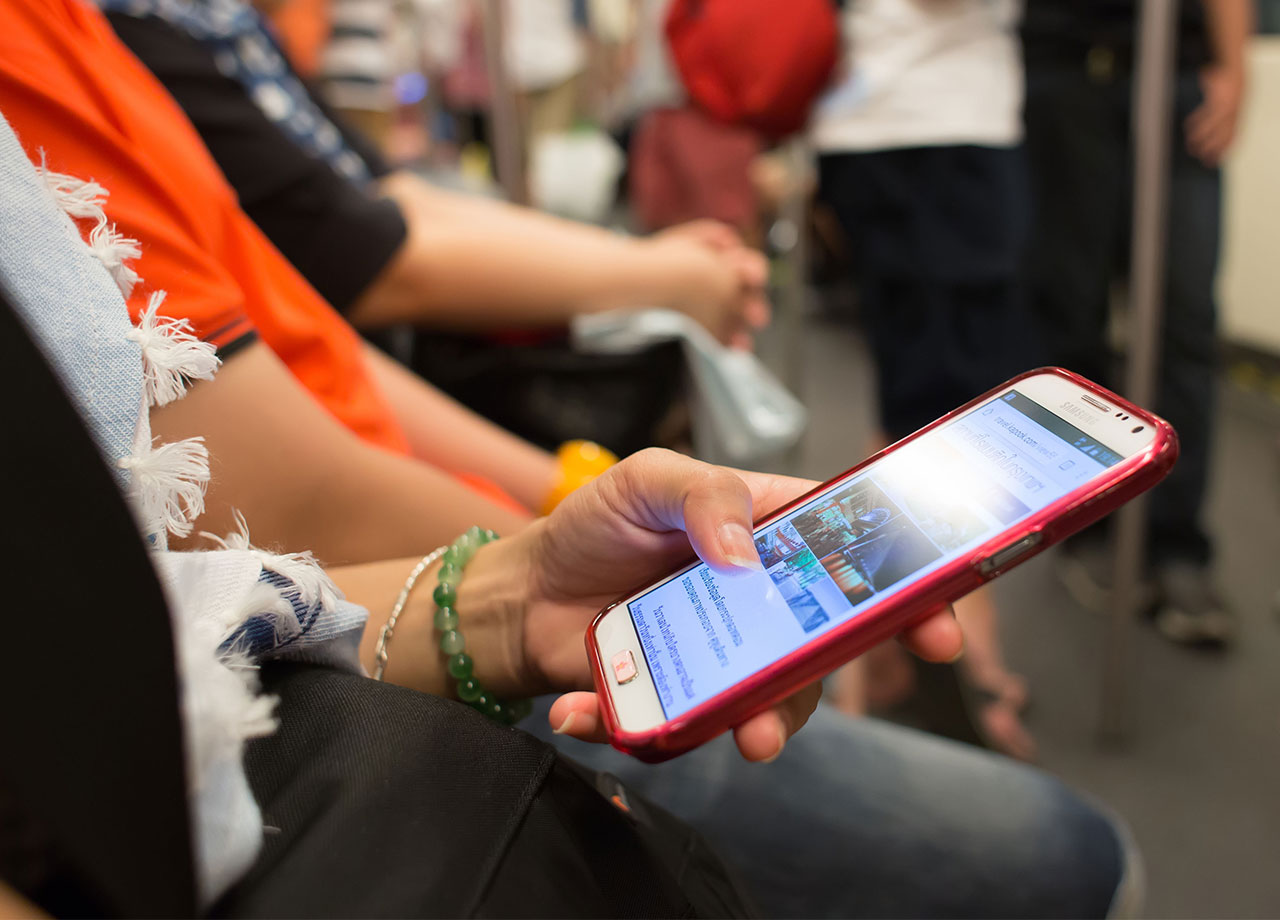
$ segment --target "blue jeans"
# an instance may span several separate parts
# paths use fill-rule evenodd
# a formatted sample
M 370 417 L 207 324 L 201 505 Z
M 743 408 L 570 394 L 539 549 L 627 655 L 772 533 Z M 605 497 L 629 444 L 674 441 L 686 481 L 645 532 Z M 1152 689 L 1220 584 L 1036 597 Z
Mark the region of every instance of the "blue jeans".
M 1046 773 L 976 749 L 870 719 L 852 719 L 822 705 L 774 765 L 759 765 L 743 762 L 727 734 L 673 761 L 651 767 L 609 748 L 552 735 L 545 718 L 550 699 L 544 699 L 524 725 L 577 761 L 618 777 L 623 783 L 692 824 L 735 870 L 767 917 L 1006 917 L 1099 917 L 1107 915 L 1128 878 L 1129 854 L 1122 830 L 1096 808 Z

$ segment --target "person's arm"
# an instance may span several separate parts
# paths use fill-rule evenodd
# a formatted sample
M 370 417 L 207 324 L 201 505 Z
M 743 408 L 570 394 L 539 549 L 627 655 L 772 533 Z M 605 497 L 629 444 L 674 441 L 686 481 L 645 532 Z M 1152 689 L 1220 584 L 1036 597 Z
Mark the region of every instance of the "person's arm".
M 199 529 L 220 534 L 234 529 L 233 508 L 244 513 L 256 544 L 292 550 L 309 548 L 329 564 L 371 561 L 426 552 L 475 524 L 509 535 L 526 525 L 527 519 L 471 491 L 444 472 L 421 461 L 367 444 L 342 426 L 307 393 L 266 345 L 258 341 L 230 358 L 212 381 L 195 383 L 184 398 L 151 413 L 153 433 L 165 442 L 203 435 L 210 454 L 211 481 Z
M 578 312 L 624 306 L 664 306 L 688 312 L 724 340 L 747 345 L 746 331 L 767 323 L 768 311 L 761 293 L 766 274 L 763 258 L 734 239 L 732 247 L 709 247 L 696 238 L 667 236 L 638 240 L 520 208 L 435 189 L 407 172 L 383 177 L 383 198 L 340 174 L 304 150 L 265 116 L 241 84 L 220 72 L 212 50 L 174 26 L 152 17 L 116 12 L 109 17 L 118 34 L 179 102 L 238 196 L 241 205 L 276 246 L 333 306 L 367 329 L 404 321 L 462 329 L 563 326 Z M 335 127 L 376 176 L 384 171 L 359 134 L 336 121 Z
M 379 387 L 391 405 L 416 457 L 446 471 L 462 471 L 489 479 L 530 510 L 540 509 L 557 481 L 559 466 L 552 455 L 471 411 L 372 347 L 366 347 L 367 361 Z
M 477 680 L 500 700 L 589 687 L 592 683 L 582 639 L 586 626 L 604 605 L 626 590 L 658 576 L 686 558 L 691 548 L 712 566 L 725 572 L 760 567 L 751 532 L 754 509 L 773 509 L 811 488 L 812 482 L 717 468 L 665 450 L 646 450 L 627 459 L 568 498 L 553 513 L 521 531 L 480 548 L 465 569 L 457 590 L 456 611 Z M 425 570 L 400 617 L 388 649 L 387 681 L 446 696 L 454 696 L 454 682 L 447 677 L 433 622 L 436 566 Z M 348 598 L 369 608 L 371 617 L 361 648 L 362 661 L 371 668 L 380 629 L 416 558 L 409 558 L 329 571 Z M 801 728 L 821 697 L 821 684 L 814 684 L 768 711 L 745 721 L 734 732 L 740 751 L 748 760 L 771 760 L 779 754 L 786 739 Z M 949 611 L 942 611 L 901 634 L 905 643 L 928 660 L 954 660 L 963 648 L 960 633 Z M 589 740 L 604 741 L 594 693 L 573 691 L 554 704 L 550 720 L 559 731 Z
M 16 891 L 0 880 L 0 920 L 34 920 L 50 916 Z
M 336 170 L 326 161 L 313 155 L 266 115 L 240 81 L 224 73 L 212 48 L 179 26 L 143 11 L 112 10 L 106 16 L 119 37 L 160 82 L 182 108 L 237 197 L 240 206 L 275 246 L 334 308 L 344 313 L 404 244 L 408 230 L 398 205 Z M 375 177 L 390 172 L 367 141 L 338 120 L 331 125 Z M 312 96 L 322 117 L 332 115 L 318 96 Z
M 1214 166 L 1219 164 L 1234 142 L 1246 87 L 1246 47 L 1255 27 L 1254 0 L 1203 0 L 1212 62 L 1203 70 L 1201 78 L 1204 100 L 1188 117 L 1185 124 L 1188 151 L 1207 165 Z
M 381 188 L 400 205 L 408 225 L 408 238 L 394 258 L 354 304 L 347 317 L 357 326 L 373 327 L 400 322 L 428 323 L 462 329 L 564 325 L 577 313 L 632 306 L 665 306 L 688 313 L 724 341 L 767 322 L 768 312 L 761 294 L 766 269 L 761 254 L 742 248 L 718 249 L 690 236 L 667 235 L 638 239 L 500 202 L 441 190 L 404 171 L 384 178 Z

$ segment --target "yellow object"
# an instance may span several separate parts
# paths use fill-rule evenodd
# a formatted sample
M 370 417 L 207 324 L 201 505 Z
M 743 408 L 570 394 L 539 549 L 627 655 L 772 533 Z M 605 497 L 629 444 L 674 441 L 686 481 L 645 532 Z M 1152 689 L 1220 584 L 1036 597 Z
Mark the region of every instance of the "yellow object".
M 607 449 L 593 442 L 584 440 L 575 440 L 564 443 L 557 451 L 556 456 L 560 473 L 557 483 L 545 499 L 541 510 L 544 515 L 549 513 L 571 493 L 597 477 L 618 462 L 618 457 Z
M 471 185 L 482 188 L 492 180 L 491 169 L 491 155 L 487 146 L 476 142 L 469 142 L 463 146 L 459 152 L 459 169 L 464 179 Z

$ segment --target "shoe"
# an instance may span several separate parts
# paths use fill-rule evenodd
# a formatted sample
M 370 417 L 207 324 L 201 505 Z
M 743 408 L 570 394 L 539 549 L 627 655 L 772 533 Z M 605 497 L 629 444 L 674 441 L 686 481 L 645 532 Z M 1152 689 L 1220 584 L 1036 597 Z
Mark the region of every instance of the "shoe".
M 1081 606 L 1098 613 L 1110 613 L 1112 608 L 1115 563 L 1114 550 L 1108 540 L 1070 540 L 1063 544 L 1058 554 L 1055 568 L 1058 576 L 1070 596 Z M 1156 600 L 1156 587 L 1147 576 L 1140 579 L 1137 589 L 1138 609 L 1148 609 Z
M 977 698 L 971 718 L 975 720 L 975 726 L 986 747 L 1012 758 L 1027 763 L 1035 763 L 1038 758 L 1038 746 L 1034 738 L 1023 724 L 1017 710 L 999 695 L 981 688 L 973 688 L 973 696 Z
M 1229 645 L 1234 638 L 1236 630 L 1235 618 L 1218 595 L 1207 567 L 1185 562 L 1177 562 L 1164 565 L 1157 570 L 1159 597 L 1152 610 L 1151 617 L 1158 631 L 1171 641 L 1185 646 L 1222 649 Z

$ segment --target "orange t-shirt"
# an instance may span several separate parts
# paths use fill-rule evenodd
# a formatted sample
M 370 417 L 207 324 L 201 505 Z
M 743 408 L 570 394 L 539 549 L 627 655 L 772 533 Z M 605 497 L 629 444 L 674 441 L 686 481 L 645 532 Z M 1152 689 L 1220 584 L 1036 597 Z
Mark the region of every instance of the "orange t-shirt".
M 308 79 L 314 78 L 320 70 L 320 59 L 331 33 L 330 13 L 328 0 L 284 0 L 270 11 L 270 18 L 281 44 L 284 48 L 290 62 L 300 75 Z
M 105 212 L 123 234 L 139 241 L 143 255 L 131 265 L 141 277 L 129 303 L 136 316 L 152 290 L 169 292 L 161 312 L 190 320 L 197 335 L 223 348 L 257 332 L 302 383 L 344 425 L 368 441 L 408 454 L 408 443 L 390 407 L 365 368 L 359 336 L 307 283 L 240 209 L 235 195 L 183 113 L 163 88 L 117 39 L 98 11 L 79 0 L 0 0 L 0 108 L 34 162 L 44 153 L 50 170 L 99 182 L 109 193 Z

